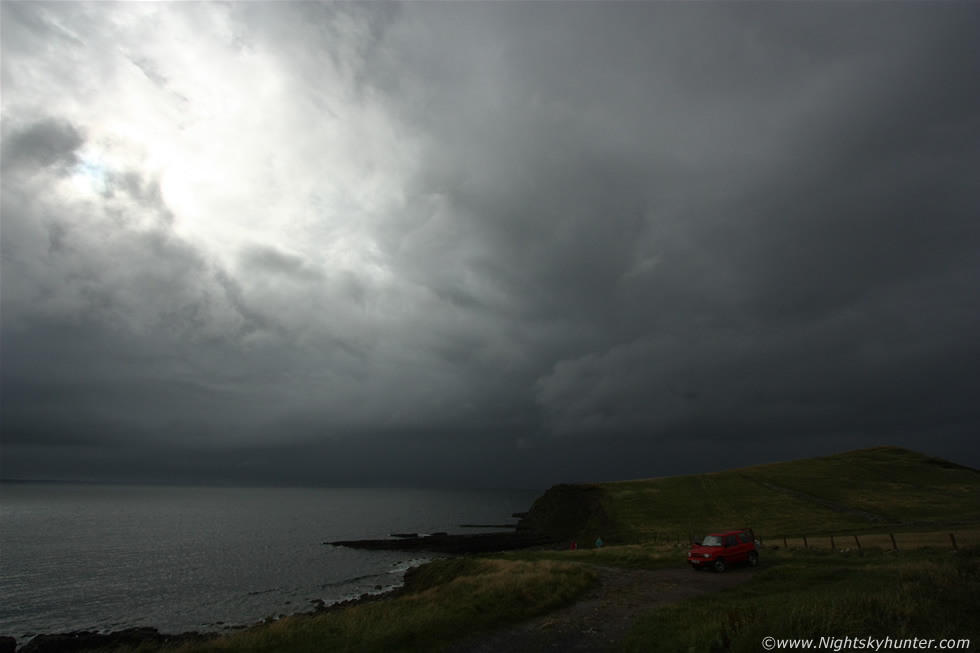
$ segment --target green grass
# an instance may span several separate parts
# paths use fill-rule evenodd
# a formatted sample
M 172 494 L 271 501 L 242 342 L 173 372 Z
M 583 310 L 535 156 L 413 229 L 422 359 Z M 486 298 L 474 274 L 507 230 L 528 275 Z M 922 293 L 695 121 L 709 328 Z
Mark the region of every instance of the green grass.
M 527 619 L 572 602 L 595 583 L 597 576 L 595 572 L 581 565 L 552 561 L 532 561 L 468 558 L 458 558 L 432 562 L 407 573 L 405 591 L 397 597 L 318 616 L 295 616 L 206 643 L 177 649 L 182 653 L 210 653 L 284 651 L 298 652 L 347 651 L 356 652 L 425 651 L 437 650 L 452 640 Z
M 675 541 L 725 528 L 751 527 L 762 536 L 905 532 L 980 524 L 980 472 L 898 447 L 878 447 L 831 456 L 757 466 L 706 474 L 616 482 L 582 486 L 556 486 L 535 502 L 528 523 L 562 538 L 587 538 L 593 541 L 598 534 L 611 544 Z
M 688 545 L 662 545 L 648 543 L 642 544 L 605 546 L 600 549 L 586 547 L 576 550 L 520 551 L 496 554 L 491 557 L 507 560 L 542 561 L 547 560 L 582 563 L 599 566 L 642 569 L 683 568 L 686 564 Z
M 699 597 L 652 611 L 637 620 L 627 638 L 619 644 L 618 651 L 688 651 L 693 652 L 727 650 L 733 653 L 761 650 L 762 638 L 880 637 L 903 638 L 970 638 L 975 648 L 980 641 L 980 549 L 971 547 L 956 554 L 941 550 L 921 550 L 910 553 L 873 550 L 844 554 L 828 550 L 766 552 L 764 568 L 749 582 L 717 594 Z
M 977 472 L 938 459 L 895 447 L 877 447 L 839 455 L 780 464 L 758 466 L 744 470 L 745 475 L 753 480 L 803 492 L 852 509 L 874 514 L 902 523 L 980 521 L 980 476 Z
M 868 522 L 820 505 L 810 503 L 788 494 L 767 490 L 739 473 L 723 472 L 693 476 L 604 484 L 603 489 L 603 503 L 615 526 L 611 538 L 635 542 L 684 534 L 697 536 L 721 529 L 750 526 L 759 532 L 819 532 L 825 529 L 842 530 L 864 527 Z

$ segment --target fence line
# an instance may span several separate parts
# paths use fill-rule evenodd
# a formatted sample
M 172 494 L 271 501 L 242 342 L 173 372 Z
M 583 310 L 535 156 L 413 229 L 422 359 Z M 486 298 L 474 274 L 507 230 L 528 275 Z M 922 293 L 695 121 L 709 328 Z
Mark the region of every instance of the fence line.
M 879 539 L 887 537 L 890 542 L 892 550 L 899 550 L 901 540 L 905 541 L 909 548 L 921 548 L 927 546 L 941 547 L 940 541 L 944 540 L 942 531 L 931 531 L 923 533 L 917 532 L 896 533 L 892 532 L 886 533 L 854 534 L 850 535 L 854 542 L 854 546 L 859 550 L 863 550 L 862 539 L 863 537 L 866 545 L 869 539 Z M 794 535 L 767 536 L 769 540 L 782 540 L 783 548 L 790 548 L 789 540 L 802 540 L 803 548 L 821 547 L 818 543 L 821 539 L 829 540 L 830 548 L 837 550 L 841 538 L 849 536 L 833 535 L 834 534 L 820 536 L 802 534 Z M 946 532 L 948 539 L 948 547 L 954 551 L 959 551 L 959 545 L 957 541 L 955 532 Z M 761 535 L 758 539 L 761 545 L 764 541 Z M 932 540 L 927 543 L 923 543 L 924 539 Z
M 832 549 L 837 550 L 839 545 L 843 546 L 842 539 L 853 538 L 854 545 L 859 551 L 869 544 L 869 540 L 878 540 L 878 544 L 869 545 L 886 547 L 889 542 L 892 550 L 900 550 L 900 543 L 904 542 L 907 548 L 922 548 L 927 546 L 940 547 L 945 540 L 944 533 L 948 536 L 948 547 L 954 551 L 959 551 L 960 545 L 954 532 L 936 530 L 924 532 L 899 532 L 877 533 L 838 535 L 815 535 L 811 534 L 783 535 L 754 536 L 761 545 L 767 541 L 782 541 L 783 548 L 790 548 L 790 540 L 802 541 L 802 548 L 821 548 L 820 542 L 829 543 Z M 684 538 L 661 534 L 655 537 L 658 543 L 680 544 Z M 980 538 L 980 525 L 976 528 L 968 529 L 967 540 L 975 543 Z M 693 533 L 688 535 L 688 541 L 691 545 L 700 541 Z M 887 536 L 888 540 L 883 541 Z

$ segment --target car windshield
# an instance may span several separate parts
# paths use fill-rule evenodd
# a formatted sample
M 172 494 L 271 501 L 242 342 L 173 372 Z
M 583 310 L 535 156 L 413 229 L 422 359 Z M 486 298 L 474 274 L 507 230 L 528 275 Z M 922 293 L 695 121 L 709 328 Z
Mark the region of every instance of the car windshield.
M 707 547 L 719 547 L 723 545 L 723 537 L 716 535 L 710 535 L 705 537 L 702 543 L 702 546 Z

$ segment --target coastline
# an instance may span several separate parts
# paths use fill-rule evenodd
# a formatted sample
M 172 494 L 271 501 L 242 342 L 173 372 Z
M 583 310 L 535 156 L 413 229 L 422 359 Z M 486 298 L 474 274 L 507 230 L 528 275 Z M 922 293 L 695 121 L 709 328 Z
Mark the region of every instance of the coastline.
M 288 614 L 272 615 L 251 624 L 231 626 L 224 632 L 211 632 L 189 631 L 174 633 L 163 633 L 154 627 L 137 627 L 105 632 L 82 630 L 59 633 L 46 633 L 38 634 L 22 643 L 11 636 L 0 636 L 0 653 L 66 653 L 115 648 L 125 646 L 136 648 L 147 645 L 171 647 L 186 644 L 201 643 L 220 638 L 235 632 L 240 632 L 272 623 L 286 617 L 313 617 L 340 611 L 355 606 L 382 601 L 399 595 L 403 588 L 399 586 L 390 589 L 365 593 L 356 597 L 327 604 L 321 601 L 312 609 Z
M 90 630 L 38 634 L 21 644 L 13 637 L 0 637 L 0 653 L 68 653 L 128 646 L 136 648 L 147 645 L 172 647 L 184 644 L 201 643 L 275 622 L 283 618 L 300 616 L 313 617 L 341 611 L 351 607 L 382 601 L 399 596 L 403 590 L 403 583 L 389 589 L 363 593 L 355 597 L 327 604 L 321 600 L 314 601 L 312 609 L 286 614 L 272 615 L 253 623 L 227 627 L 224 631 L 211 632 L 191 631 L 164 633 L 153 627 L 137 627 L 105 632 Z M 323 542 L 323 545 L 372 550 L 424 551 L 454 556 L 543 547 L 554 544 L 556 539 L 527 532 L 493 532 L 474 534 L 459 534 L 437 533 L 421 535 L 413 533 L 392 534 L 389 538 Z
M 12 637 L 22 646 L 43 634 L 86 632 L 104 634 L 144 628 L 171 635 L 191 632 L 232 634 L 272 616 L 308 613 L 324 604 L 337 605 L 400 585 L 405 568 L 448 554 L 413 551 L 411 544 L 392 551 L 325 547 L 321 541 L 384 537 L 396 532 L 473 534 L 475 530 L 513 530 L 518 519 L 506 519 L 519 510 L 526 510 L 540 493 L 535 491 L 470 491 L 309 488 L 217 488 L 15 483 L 6 484 L 2 512 L 4 557 L 0 575 L 7 599 L 0 613 L 0 636 Z M 112 549 L 121 555 L 105 556 L 102 552 Z

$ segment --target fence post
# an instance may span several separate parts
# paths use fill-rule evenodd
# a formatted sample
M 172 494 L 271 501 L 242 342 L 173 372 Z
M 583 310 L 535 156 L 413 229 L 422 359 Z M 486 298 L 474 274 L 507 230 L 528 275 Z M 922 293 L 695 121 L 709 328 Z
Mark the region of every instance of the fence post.
M 806 535 L 803 535 L 804 547 L 807 548 L 808 548 L 808 544 Z
M 788 548 L 787 539 L 785 535 L 783 536 L 784 548 Z
M 832 549 L 836 550 L 836 547 L 834 537 L 833 535 L 830 535 L 831 547 Z
M 949 537 L 954 551 L 958 551 L 958 547 L 953 533 L 949 533 Z
M 861 545 L 859 539 L 857 535 L 852 536 L 854 537 L 855 542 L 858 549 L 861 550 Z
M 890 535 L 891 541 L 893 545 L 893 550 L 897 550 L 898 549 L 895 537 L 893 533 L 888 534 Z

